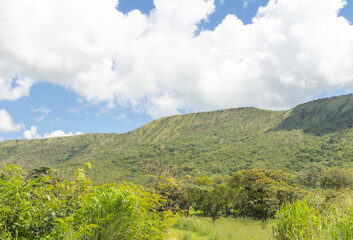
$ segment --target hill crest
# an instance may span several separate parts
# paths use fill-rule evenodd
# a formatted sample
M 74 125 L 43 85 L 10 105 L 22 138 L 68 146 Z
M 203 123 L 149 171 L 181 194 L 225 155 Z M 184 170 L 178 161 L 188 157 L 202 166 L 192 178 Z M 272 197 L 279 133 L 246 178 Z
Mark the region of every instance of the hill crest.
M 75 168 L 83 165 L 85 161 L 91 162 L 95 168 L 89 173 L 96 182 L 127 181 L 143 184 L 148 183 L 153 175 L 159 172 L 168 170 L 169 174 L 185 179 L 207 175 L 227 175 L 240 169 L 255 168 L 264 168 L 279 169 L 294 172 L 298 171 L 310 162 L 321 162 L 328 166 L 340 166 L 349 164 L 353 158 L 353 133 L 352 129 L 353 109 L 353 94 L 326 99 L 313 101 L 299 105 L 289 111 L 273 111 L 254 108 L 238 108 L 232 109 L 172 116 L 153 121 L 133 131 L 122 134 L 86 134 L 68 137 L 33 140 L 13 140 L 0 143 L 0 163 L 13 163 L 27 169 L 31 169 L 44 166 L 58 169 L 64 178 L 71 175 Z

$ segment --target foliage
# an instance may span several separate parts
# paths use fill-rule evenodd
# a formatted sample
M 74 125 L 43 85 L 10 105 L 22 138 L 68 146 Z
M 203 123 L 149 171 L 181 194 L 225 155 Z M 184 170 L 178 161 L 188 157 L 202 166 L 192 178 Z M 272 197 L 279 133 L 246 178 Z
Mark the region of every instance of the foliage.
M 117 186 L 113 184 L 108 186 L 96 188 L 94 193 L 88 195 L 82 199 L 81 208 L 74 214 L 61 221 L 57 224 L 58 228 L 55 234 L 55 239 L 59 239 L 66 234 L 73 236 L 80 232 L 80 230 L 88 226 L 93 226 L 91 231 L 83 234 L 85 239 L 104 239 L 108 240 L 119 239 L 163 239 L 164 235 L 164 231 L 170 224 L 170 214 L 166 212 L 162 214 L 158 213 L 155 209 L 156 205 L 160 204 L 159 196 L 149 194 L 134 186 Z M 67 230 L 67 224 L 72 225 Z
M 285 130 L 301 129 L 305 132 L 316 135 L 321 136 L 325 134 L 343 130 L 351 128 L 353 125 L 353 114 L 352 110 L 353 104 L 353 94 L 323 99 L 319 99 L 308 103 L 302 104 L 294 108 L 291 112 L 289 117 L 285 119 L 282 123 L 277 126 L 277 129 L 287 129 Z
M 0 227 L 1 239 L 100 239 L 164 239 L 166 229 L 172 224 L 173 216 L 169 211 L 159 212 L 155 208 L 161 204 L 161 199 L 159 195 L 149 193 L 136 186 L 120 185 L 113 184 L 95 187 L 86 177 L 83 169 L 78 169 L 75 174 L 75 178 L 72 182 L 58 180 L 48 175 L 44 176 L 38 175 L 34 178 L 25 178 L 21 169 L 12 165 L 5 165 L 0 180 Z
M 320 184 L 320 181 L 325 171 L 325 167 L 320 163 L 313 162 L 315 163 L 311 163 L 304 167 L 304 168 L 299 174 L 299 179 L 302 184 L 309 187 L 314 187 Z
M 333 205 L 331 206 L 321 207 L 307 200 L 299 200 L 292 203 L 289 203 L 276 214 L 277 221 L 273 229 L 274 235 L 274 239 L 282 240 L 297 239 L 315 239 L 319 240 L 340 239 L 353 239 L 353 233 L 352 229 L 353 223 L 353 207 L 341 207 Z
M 250 217 L 265 220 L 273 217 L 275 213 L 279 210 L 282 204 L 295 199 L 302 193 L 293 183 L 295 176 L 281 171 L 271 170 L 263 170 L 254 169 L 250 170 L 242 170 L 234 173 L 231 178 L 227 179 L 222 183 L 209 186 L 209 183 L 216 183 L 216 180 L 205 176 L 196 182 L 205 184 L 203 186 L 193 187 L 188 190 L 190 200 L 194 209 L 202 212 L 204 216 L 210 216 L 214 220 L 220 216 L 235 216 Z
M 168 210 L 168 211 L 188 213 L 188 211 L 190 206 L 190 202 L 185 191 L 183 190 L 182 186 L 182 182 L 170 177 L 159 176 L 156 181 L 153 187 L 153 192 L 162 197 L 163 201 L 159 204 L 157 210 L 162 211 Z
M 280 171 L 264 170 L 253 169 L 251 170 L 244 170 L 234 173 L 229 183 L 230 187 L 235 191 L 235 196 L 233 201 L 235 212 L 238 216 L 252 217 L 264 220 L 268 218 L 272 218 L 276 212 L 280 209 L 281 205 L 289 201 L 292 201 L 298 197 L 299 193 L 298 189 L 294 185 L 290 185 L 293 176 Z
M 315 239 L 314 236 L 322 236 L 323 234 L 322 230 L 319 226 L 323 224 L 323 220 L 319 214 L 318 216 L 314 206 L 310 203 L 303 201 L 295 201 L 297 202 L 287 204 L 287 206 L 280 211 L 275 217 L 279 220 L 274 227 L 274 235 L 275 239 Z
M 295 173 L 301 171 L 310 163 L 317 163 L 327 167 L 335 167 L 350 166 L 353 158 L 353 133 L 351 129 L 352 95 L 305 103 L 297 107 L 301 111 L 270 111 L 251 108 L 242 108 L 182 115 L 159 119 L 131 132 L 124 134 L 90 134 L 61 138 L 52 138 L 48 139 L 5 141 L 0 143 L 0 158 L 3 163 L 13 163 L 27 170 L 43 167 L 58 169 L 62 173 L 61 178 L 72 180 L 73 172 L 87 160 L 96 166 L 87 174 L 95 183 L 128 181 L 147 186 L 162 172 L 170 174 L 177 179 L 184 179 L 184 184 L 191 184 L 195 179 L 205 177 L 227 176 L 236 171 L 255 168 L 262 169 L 275 169 Z
M 321 186 L 324 188 L 328 188 L 337 190 L 343 188 L 349 187 L 352 186 L 353 182 L 353 178 L 352 174 L 342 169 L 334 168 L 330 169 L 328 169 L 324 174 L 321 180 Z
M 188 190 L 189 194 L 190 201 L 192 202 L 192 207 L 197 211 L 202 211 L 204 216 L 211 216 L 214 222 L 217 219 L 221 213 L 225 213 L 228 205 L 230 204 L 232 195 L 230 190 L 227 185 L 221 184 L 209 189 L 203 189 L 195 187 Z
M 2 163 L 14 163 L 23 167 L 25 171 L 11 165 L 6 165 L 0 177 L 0 226 L 2 239 L 38 239 L 42 237 L 60 239 L 135 238 L 149 238 L 140 234 L 142 230 L 156 239 L 162 238 L 173 213 L 188 209 L 191 202 L 194 209 L 215 220 L 221 216 L 233 216 L 252 217 L 264 220 L 273 217 L 283 204 L 289 203 L 277 217 L 288 224 L 300 217 L 290 212 L 295 210 L 308 216 L 308 223 L 298 222 L 298 231 L 302 231 L 300 224 L 313 224 L 330 236 L 338 235 L 347 230 L 350 223 L 351 209 L 335 206 L 325 209 L 324 204 L 293 202 L 303 192 L 294 184 L 298 183 L 308 191 L 322 191 L 326 203 L 336 202 L 353 184 L 351 172 L 342 169 L 353 167 L 353 138 L 352 123 L 353 94 L 303 104 L 289 111 L 270 111 L 251 108 L 242 108 L 175 116 L 156 120 L 134 131 L 124 134 L 90 134 L 61 138 L 7 141 L 0 143 L 0 158 Z M 74 170 L 85 163 L 88 169 L 91 161 L 96 167 L 86 173 L 97 183 L 129 181 L 147 186 L 152 186 L 153 194 L 134 186 L 106 184 L 96 187 L 86 178 L 86 174 L 82 169 Z M 57 168 L 66 181 L 59 180 L 52 168 Z M 317 235 L 316 230 L 309 229 L 307 234 Z M 322 224 L 329 220 L 329 230 Z M 187 192 L 180 179 L 190 188 Z M 125 219 L 124 224 L 118 219 Z
M 2 234 L 9 238 L 21 238 L 36 239 L 42 236 L 48 236 L 53 228 L 56 219 L 64 217 L 77 209 L 80 194 L 84 194 L 90 190 L 86 187 L 86 182 L 78 179 L 74 182 L 69 183 L 65 182 L 59 182 L 48 176 L 43 177 L 39 176 L 33 179 L 26 180 L 23 175 L 23 171 L 17 167 L 12 165 L 4 167 L 0 182 L 0 227 Z
M 176 223 L 173 226 L 173 228 L 175 228 L 188 231 L 201 233 L 201 232 L 203 228 L 202 224 L 201 219 L 195 216 L 183 216 L 179 218 L 178 218 Z

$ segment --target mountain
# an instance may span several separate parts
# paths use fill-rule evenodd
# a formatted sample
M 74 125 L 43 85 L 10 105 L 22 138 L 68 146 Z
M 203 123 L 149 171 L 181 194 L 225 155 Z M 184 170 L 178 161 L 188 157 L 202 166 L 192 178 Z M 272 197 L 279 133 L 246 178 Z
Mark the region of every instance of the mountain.
M 140 184 L 146 184 L 163 171 L 171 174 L 186 181 L 206 175 L 227 175 L 240 169 L 259 168 L 279 169 L 295 173 L 299 171 L 307 164 L 311 162 L 321 162 L 328 166 L 341 166 L 350 167 L 353 159 L 353 94 L 317 100 L 302 104 L 288 111 L 272 111 L 253 108 L 240 108 L 209 112 L 195 113 L 162 118 L 151 122 L 136 130 L 123 134 L 87 134 L 69 137 L 32 140 L 17 140 L 0 142 L 0 163 L 14 163 L 28 170 L 44 166 L 57 169 L 61 173 L 63 178 L 69 178 L 76 167 L 82 167 L 86 161 L 91 162 L 94 168 L 87 174 L 96 182 L 128 181 Z
M 353 95 L 343 95 L 343 96 L 321 99 L 303 104 L 296 107 L 292 110 L 290 116 L 278 125 L 277 130 L 287 130 L 302 129 L 304 132 L 320 136 L 341 130 L 348 129 L 352 128 L 353 124 Z

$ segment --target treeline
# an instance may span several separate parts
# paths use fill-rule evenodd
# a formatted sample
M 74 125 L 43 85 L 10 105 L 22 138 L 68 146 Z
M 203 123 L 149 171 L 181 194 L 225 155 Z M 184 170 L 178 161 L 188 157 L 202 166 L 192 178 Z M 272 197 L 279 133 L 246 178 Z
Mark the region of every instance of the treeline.
M 314 188 L 332 189 L 337 190 L 349 187 L 351 187 L 353 183 L 353 177 L 351 173 L 343 169 L 337 168 L 327 168 L 322 163 L 315 163 L 308 164 L 298 175 L 298 183 L 310 188 Z
M 206 177 L 195 179 L 199 186 L 188 189 L 188 192 L 193 210 L 201 212 L 203 216 L 211 216 L 215 221 L 218 216 L 249 217 L 264 220 L 268 218 L 273 218 L 275 214 L 284 203 L 290 202 L 298 198 L 303 193 L 294 183 L 294 175 L 288 174 L 284 172 L 275 170 L 263 170 L 254 169 L 250 170 L 242 170 L 235 173 L 230 177 L 226 179 L 213 179 Z
M 298 199 L 302 199 L 314 193 L 321 195 L 323 199 L 332 199 L 343 193 L 340 192 L 349 193 L 353 184 L 353 177 L 351 173 L 345 170 L 337 168 L 326 168 L 322 165 L 318 163 L 310 163 L 297 175 L 291 174 L 277 170 L 261 170 L 255 169 L 238 171 L 234 173 L 229 177 L 219 177 L 211 178 L 207 176 L 195 179 L 195 187 L 187 188 L 186 190 L 190 204 L 194 210 L 199 212 L 204 216 L 208 216 L 213 218 L 214 221 L 218 216 L 232 217 L 249 217 L 262 220 L 264 221 L 269 218 L 274 218 L 283 205 L 294 202 Z

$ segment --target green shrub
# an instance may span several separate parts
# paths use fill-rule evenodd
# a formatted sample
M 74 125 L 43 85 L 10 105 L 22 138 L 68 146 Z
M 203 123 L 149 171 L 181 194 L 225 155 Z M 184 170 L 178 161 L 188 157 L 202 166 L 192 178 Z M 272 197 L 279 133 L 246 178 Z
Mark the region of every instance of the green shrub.
M 173 227 L 181 230 L 185 230 L 193 232 L 202 232 L 202 223 L 200 219 L 194 216 L 190 216 L 186 217 L 187 216 L 183 216 L 179 218 L 178 218 L 176 223 L 175 223 Z
M 48 175 L 39 175 L 34 178 L 26 179 L 19 167 L 5 165 L 0 180 L 0 239 L 56 239 L 69 240 L 80 239 L 84 240 L 95 239 L 165 239 L 165 230 L 171 226 L 173 217 L 169 211 L 159 212 L 156 209 L 162 201 L 159 195 L 150 193 L 136 186 L 120 185 L 93 186 L 85 176 L 83 169 L 78 169 L 75 174 L 75 179 L 71 182 L 59 181 Z
M 328 169 L 324 174 L 321 180 L 321 186 L 324 188 L 328 188 L 338 190 L 342 188 L 350 187 L 353 183 L 353 179 L 352 174 L 342 169 L 334 168 L 330 169 Z
M 164 239 L 165 235 L 165 230 L 170 226 L 171 222 L 170 213 L 166 212 L 160 213 L 155 210 L 155 206 L 161 203 L 159 196 L 151 194 L 142 190 L 135 186 L 118 185 L 110 184 L 112 185 L 96 188 L 94 193 L 86 196 L 82 200 L 81 208 L 74 214 L 63 221 L 59 222 L 55 237 L 59 237 L 69 231 L 73 235 L 77 235 L 84 239 L 103 239 L 107 240 L 122 239 Z M 72 228 L 66 229 L 67 222 Z M 82 229 L 90 229 L 90 231 L 82 231 Z M 60 238 L 64 240 L 69 238 Z
M 76 209 L 79 194 L 82 194 L 84 190 L 83 186 L 84 182 L 77 182 L 73 183 L 55 181 L 51 176 L 39 176 L 34 179 L 30 179 L 26 180 L 21 169 L 14 166 L 5 166 L 0 181 L 0 230 L 3 236 L 7 236 L 9 239 L 13 238 L 20 239 L 24 238 L 31 239 L 37 239 L 43 236 L 49 235 L 54 226 L 55 219 L 64 217 L 72 212 Z
M 273 228 L 274 239 L 280 240 L 301 239 L 329 240 L 334 239 L 346 240 L 353 239 L 353 211 L 352 207 L 342 207 L 334 206 L 324 207 L 316 205 L 305 200 L 300 200 L 288 204 L 284 207 L 276 214 L 277 222 Z
M 306 186 L 310 187 L 314 187 L 318 185 L 324 173 L 325 169 L 324 165 L 320 163 L 313 162 L 305 166 L 304 168 L 299 174 L 298 178 L 300 183 Z
M 316 212 L 314 205 L 308 202 L 299 200 L 288 204 L 276 214 L 277 222 L 273 229 L 274 231 L 274 238 L 279 240 L 292 239 L 315 239 L 314 237 L 317 235 L 323 235 L 317 232 L 323 229 L 319 227 L 321 227 L 322 223 L 321 215 Z

